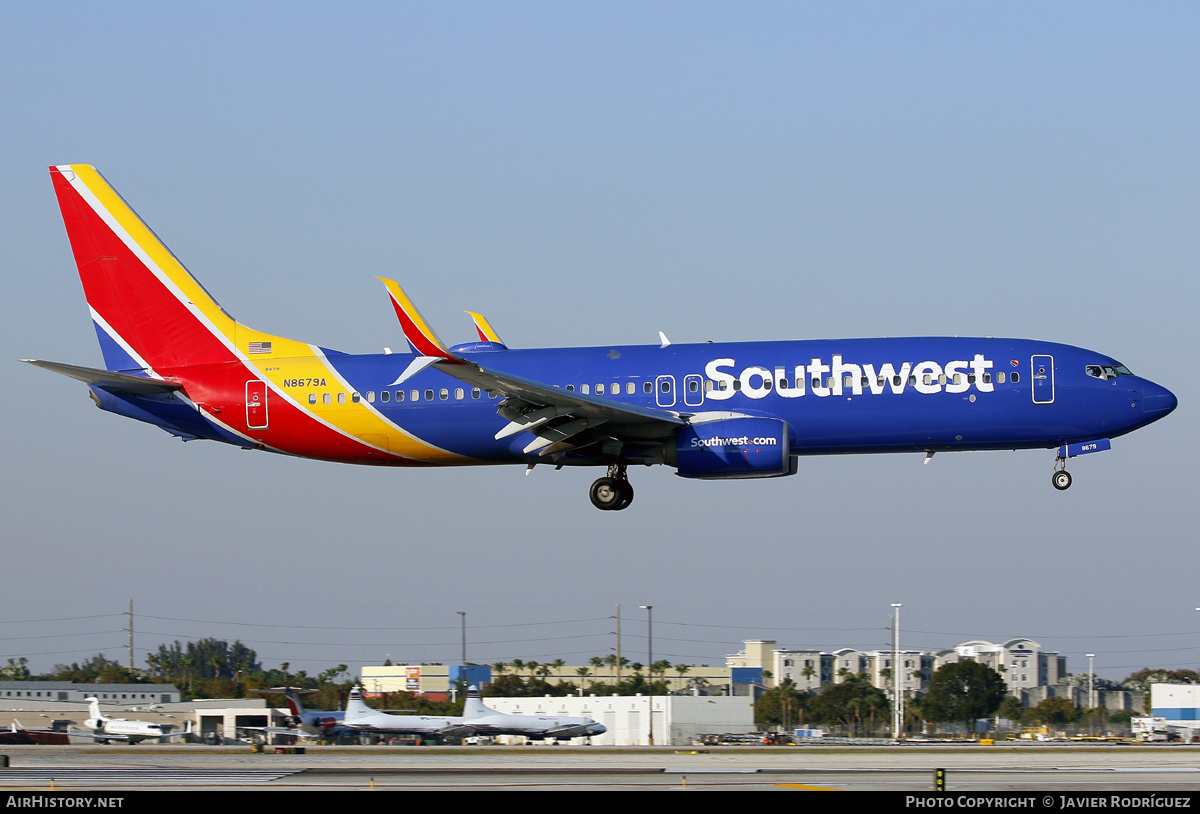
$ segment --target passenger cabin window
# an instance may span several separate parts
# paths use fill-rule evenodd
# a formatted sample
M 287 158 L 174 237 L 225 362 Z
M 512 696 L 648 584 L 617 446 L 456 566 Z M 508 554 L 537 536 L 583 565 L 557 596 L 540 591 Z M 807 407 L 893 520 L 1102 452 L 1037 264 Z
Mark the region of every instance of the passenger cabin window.
M 426 401 L 432 401 L 434 398 L 434 389 L 426 389 L 424 392 L 424 397 Z
M 479 399 L 481 396 L 481 389 L 477 387 L 472 389 L 472 399 Z
M 439 391 L 439 396 L 440 400 L 447 400 L 449 397 L 449 392 L 448 388 L 441 388 Z
M 375 402 L 375 391 L 367 391 L 367 400 L 370 404 Z
M 311 392 L 308 396 L 308 403 L 311 405 L 315 405 L 317 402 L 317 394 Z
M 455 400 L 461 400 L 464 398 L 465 392 L 464 388 L 456 388 L 455 393 Z
M 567 392 L 572 392 L 575 390 L 575 386 L 572 384 L 568 384 L 565 388 Z
M 582 394 L 590 394 L 590 385 L 586 384 L 582 384 L 580 390 Z
M 346 404 L 346 393 L 342 392 L 338 392 L 337 399 L 339 404 Z
M 405 401 L 405 392 L 402 390 L 397 390 L 395 394 L 395 400 L 397 403 Z
M 636 387 L 634 382 L 631 381 L 626 383 L 626 394 L 631 395 L 636 393 Z
M 1011 374 L 1011 383 L 1018 383 L 1020 380 L 1020 373 L 1014 370 Z
M 410 400 L 415 402 L 420 400 L 420 392 L 416 389 L 409 391 L 409 396 Z M 428 391 L 431 393 L 433 391 Z
M 328 405 L 332 403 L 332 398 L 330 393 L 326 393 L 322 394 L 322 404 Z
M 381 399 L 381 402 L 386 403 L 390 401 L 391 394 L 390 391 L 382 391 L 380 395 Z
M 653 391 L 653 384 L 649 381 L 643 382 L 643 392 L 650 395 Z M 721 389 L 724 389 L 723 384 Z

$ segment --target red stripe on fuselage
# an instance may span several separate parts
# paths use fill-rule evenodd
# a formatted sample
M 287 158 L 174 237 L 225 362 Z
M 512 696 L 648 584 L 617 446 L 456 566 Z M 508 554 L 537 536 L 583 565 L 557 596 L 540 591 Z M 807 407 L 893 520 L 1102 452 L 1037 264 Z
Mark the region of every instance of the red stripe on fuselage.
M 331 429 L 306 411 L 289 402 L 268 384 L 269 392 L 267 403 L 268 427 L 261 429 L 251 429 L 247 424 L 244 395 L 247 381 L 259 380 L 240 363 L 164 369 L 158 373 L 180 382 L 188 396 L 207 414 L 224 425 L 267 447 L 300 456 L 339 462 L 368 463 L 395 466 L 434 466 L 438 464 L 402 457 L 397 453 L 381 450 Z

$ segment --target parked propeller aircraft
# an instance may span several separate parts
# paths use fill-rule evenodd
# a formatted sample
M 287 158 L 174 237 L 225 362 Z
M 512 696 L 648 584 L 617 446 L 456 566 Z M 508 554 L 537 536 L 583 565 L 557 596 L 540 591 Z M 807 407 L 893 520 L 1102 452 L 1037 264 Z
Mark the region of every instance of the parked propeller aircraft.
M 431 737 L 459 737 L 473 734 L 473 729 L 464 725 L 463 717 L 388 714 L 368 707 L 362 699 L 360 687 L 353 687 L 347 701 L 344 723 L 348 728 L 364 733 L 379 734 L 410 734 Z
M 105 370 L 36 360 L 22 360 L 85 382 L 99 408 L 161 427 L 174 435 L 323 460 L 393 466 L 507 464 L 608 467 L 590 488 L 591 501 L 602 510 L 621 510 L 633 501 L 628 466 L 665 464 L 685 478 L 722 479 L 779 477 L 796 473 L 800 456 L 852 453 L 916 452 L 928 462 L 937 451 L 1056 449 L 1052 484 L 1060 491 L 1071 486 L 1068 458 L 1109 449 L 1111 440 L 1166 416 L 1178 403 L 1168 389 L 1137 376 L 1110 356 L 1072 346 L 1035 340 L 943 337 L 718 343 L 647 346 L 518 350 L 507 348 L 485 319 L 474 313 L 479 341 L 446 347 L 396 282 L 383 281 L 414 354 L 350 355 L 255 330 L 236 322 L 206 291 L 93 167 L 63 164 L 49 168 L 105 361 Z
M 503 713 L 484 705 L 476 686 L 470 686 L 464 706 L 463 723 L 480 735 L 522 735 L 534 740 L 553 739 L 562 740 L 603 734 L 607 728 L 588 717 L 568 716 L 520 715 Z

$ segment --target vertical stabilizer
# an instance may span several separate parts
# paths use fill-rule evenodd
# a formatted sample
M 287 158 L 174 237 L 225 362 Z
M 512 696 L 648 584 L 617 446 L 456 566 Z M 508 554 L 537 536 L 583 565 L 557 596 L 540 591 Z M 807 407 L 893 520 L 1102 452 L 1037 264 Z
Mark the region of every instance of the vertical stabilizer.
M 93 166 L 77 164 L 50 166 L 52 181 L 108 370 L 149 374 L 156 368 L 238 361 L 248 353 L 270 352 L 275 337 L 258 334 L 233 320 Z
M 468 720 L 490 714 L 495 714 L 496 710 L 491 709 L 484 704 L 482 700 L 477 686 L 471 685 L 468 689 L 467 696 L 464 704 L 463 717 Z

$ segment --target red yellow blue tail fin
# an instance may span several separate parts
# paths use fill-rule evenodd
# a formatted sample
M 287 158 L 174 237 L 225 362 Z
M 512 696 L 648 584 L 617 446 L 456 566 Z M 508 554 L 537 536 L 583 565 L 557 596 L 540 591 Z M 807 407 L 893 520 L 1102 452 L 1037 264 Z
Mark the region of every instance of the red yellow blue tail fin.
M 214 299 L 93 166 L 78 164 L 50 166 L 50 172 L 87 301 L 95 323 L 108 369 L 146 373 L 158 368 L 226 362 L 279 351 L 283 340 L 239 325 Z

